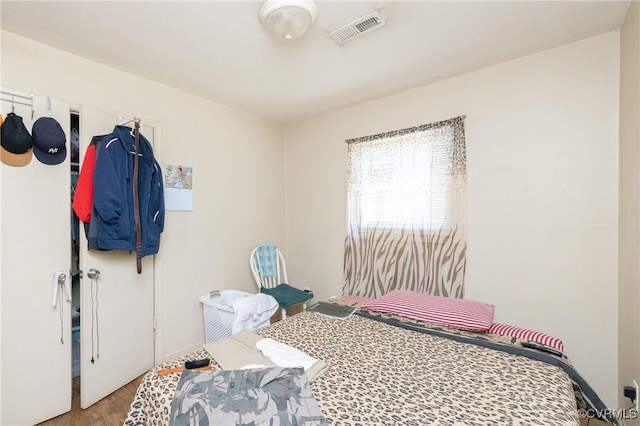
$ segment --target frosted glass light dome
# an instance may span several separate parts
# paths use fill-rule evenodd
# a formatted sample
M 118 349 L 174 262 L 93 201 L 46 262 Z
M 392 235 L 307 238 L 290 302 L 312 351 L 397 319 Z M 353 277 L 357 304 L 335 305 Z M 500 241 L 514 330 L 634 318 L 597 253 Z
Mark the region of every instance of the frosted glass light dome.
M 269 32 L 280 38 L 291 40 L 296 39 L 303 35 L 311 26 L 314 22 L 317 16 L 317 6 L 313 0 L 267 0 L 262 6 L 259 14 L 261 22 Z

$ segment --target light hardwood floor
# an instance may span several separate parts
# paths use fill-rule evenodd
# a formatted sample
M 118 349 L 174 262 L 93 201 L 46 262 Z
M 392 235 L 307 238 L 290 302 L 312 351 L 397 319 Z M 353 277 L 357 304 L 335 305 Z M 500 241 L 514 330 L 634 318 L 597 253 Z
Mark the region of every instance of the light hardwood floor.
M 105 426 L 118 426 L 122 425 L 128 412 L 135 393 L 143 376 L 141 376 L 136 379 L 85 410 L 80 409 L 80 377 L 73 378 L 72 407 L 71 411 L 39 424 L 37 426 L 84 426 L 88 425 Z

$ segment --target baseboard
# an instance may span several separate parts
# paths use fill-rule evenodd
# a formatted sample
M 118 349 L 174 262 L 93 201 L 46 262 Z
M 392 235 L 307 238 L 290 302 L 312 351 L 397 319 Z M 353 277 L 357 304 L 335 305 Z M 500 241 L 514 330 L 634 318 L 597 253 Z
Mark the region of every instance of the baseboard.
M 167 355 L 164 356 L 162 361 L 159 362 L 164 362 L 172 360 L 183 356 L 193 352 L 202 348 L 205 342 L 203 340 L 202 342 L 186 348 L 180 350 L 171 354 Z

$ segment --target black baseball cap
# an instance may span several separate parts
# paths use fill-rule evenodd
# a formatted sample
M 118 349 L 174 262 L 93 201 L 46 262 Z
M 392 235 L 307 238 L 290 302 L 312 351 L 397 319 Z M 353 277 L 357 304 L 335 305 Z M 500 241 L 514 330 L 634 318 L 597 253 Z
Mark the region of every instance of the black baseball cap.
M 30 163 L 33 156 L 32 146 L 33 147 L 32 138 L 25 126 L 21 117 L 13 113 L 9 113 L 4 120 L 0 129 L 0 161 L 8 165 L 15 166 L 25 166 Z
M 61 163 L 65 160 L 67 151 L 66 148 L 66 136 L 60 124 L 53 117 L 41 117 L 34 122 L 32 130 L 33 146 L 33 151 L 35 156 L 41 163 L 49 165 L 56 165 Z

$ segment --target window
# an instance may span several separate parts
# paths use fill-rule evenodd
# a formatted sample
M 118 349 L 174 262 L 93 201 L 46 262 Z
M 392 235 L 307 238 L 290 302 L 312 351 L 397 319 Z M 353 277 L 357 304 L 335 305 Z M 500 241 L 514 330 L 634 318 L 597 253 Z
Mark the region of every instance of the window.
M 465 263 L 465 213 L 464 192 L 466 181 L 466 157 L 463 116 L 448 120 L 362 138 L 347 140 L 348 152 L 347 194 L 348 198 L 348 230 L 345 251 L 345 294 L 376 297 L 394 289 L 417 290 L 419 286 L 426 294 L 462 296 L 462 281 Z
M 361 226 L 367 227 L 380 226 L 397 229 L 407 227 L 427 229 L 441 229 L 450 225 L 448 210 L 450 202 L 449 184 L 452 166 L 448 156 L 453 141 L 454 133 L 452 126 L 441 127 L 415 131 L 407 135 L 392 135 L 373 140 L 353 143 L 349 145 L 349 195 L 360 215 Z

